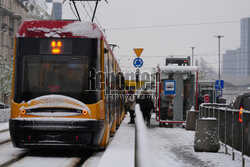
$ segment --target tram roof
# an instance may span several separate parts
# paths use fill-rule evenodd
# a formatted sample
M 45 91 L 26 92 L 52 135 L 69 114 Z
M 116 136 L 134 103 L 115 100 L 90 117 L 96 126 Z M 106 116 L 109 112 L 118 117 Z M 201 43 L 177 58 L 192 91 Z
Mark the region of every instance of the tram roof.
M 24 21 L 20 26 L 16 35 L 17 38 L 22 37 L 44 38 L 93 38 L 104 39 L 104 41 L 108 44 L 102 32 L 99 28 L 95 23 L 91 22 L 72 20 L 37 20 L 33 21 Z M 118 63 L 111 50 L 108 46 L 108 50 L 109 49 L 117 64 L 118 64 Z M 120 67 L 118 65 L 119 71 L 121 71 Z
M 17 34 L 16 37 L 31 37 L 52 38 L 101 38 L 104 36 L 103 35 L 101 31 L 96 24 L 92 22 L 74 21 L 63 21 L 47 20 L 44 20 L 40 21 L 24 21 L 20 26 Z

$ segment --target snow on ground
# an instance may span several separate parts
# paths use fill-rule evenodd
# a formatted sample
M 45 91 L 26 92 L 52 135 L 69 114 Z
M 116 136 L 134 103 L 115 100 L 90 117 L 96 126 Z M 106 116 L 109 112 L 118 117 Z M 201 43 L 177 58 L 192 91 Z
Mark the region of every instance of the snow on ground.
M 82 166 L 83 167 L 97 167 L 99 162 L 102 157 L 104 152 L 97 152 L 95 153 L 90 157 L 86 160 Z
M 98 167 L 133 167 L 134 165 L 134 150 L 135 146 L 134 145 L 135 125 L 133 124 L 128 124 L 129 119 L 128 115 L 120 126 L 114 137 L 112 141 L 108 146 L 104 154 L 100 160 L 98 164 Z
M 61 157 L 50 157 L 32 156 L 27 156 L 16 163 L 10 166 L 13 167 L 35 167 L 33 166 L 40 167 L 61 167 L 72 166 L 76 165 L 79 160 L 80 162 L 80 158 Z
M 7 122 L 9 120 L 10 116 L 10 109 L 0 109 L 0 123 Z
M 5 132 L 0 133 L 0 145 L 2 143 L 10 140 L 10 135 L 9 131 L 5 131 Z
M 149 149 L 151 150 L 152 160 L 157 167 L 164 167 L 169 166 L 176 167 L 185 166 L 189 167 L 194 166 L 200 167 L 217 166 L 215 167 L 222 166 L 220 167 L 226 166 L 228 167 L 241 166 L 241 161 L 239 160 L 232 161 L 230 155 L 225 155 L 222 146 L 218 153 L 195 152 L 193 148 L 195 131 L 186 131 L 185 129 L 173 128 L 161 128 L 155 125 L 159 125 L 156 121 L 151 119 L 151 128 L 148 128 L 148 140 L 150 144 Z
M 144 129 L 145 133 L 137 133 L 143 138 L 138 141 L 142 144 L 141 148 L 147 150 L 148 154 L 143 154 L 138 151 L 141 155 L 141 160 L 144 162 L 150 162 L 152 166 L 163 167 L 169 166 L 176 167 L 191 167 L 195 166 L 200 167 L 223 167 L 225 166 L 230 167 L 241 166 L 240 152 L 236 157 L 235 161 L 232 160 L 230 155 L 224 154 L 224 147 L 222 146 L 218 153 L 196 152 L 193 150 L 195 132 L 179 128 L 171 128 L 159 127 L 154 115 L 152 115 L 150 127 Z M 131 124 L 128 124 L 129 120 L 129 115 L 128 113 L 105 152 L 97 152 L 84 163 L 82 167 L 94 167 L 98 166 L 103 167 L 115 167 L 119 166 L 130 167 L 134 167 L 135 155 L 135 125 Z M 32 155 L 24 158 L 17 166 L 28 166 L 36 164 L 39 160 L 39 166 L 62 166 L 60 165 L 66 166 L 72 164 L 78 160 L 80 160 L 76 157 L 58 157 L 48 156 L 44 157 Z M 0 164 L 10 160 L 24 152 L 24 149 L 13 148 L 12 144 L 9 141 L 8 143 L 2 144 L 0 148 Z M 9 123 L 0 124 L 0 129 L 6 129 Z M 250 165 L 249 156 L 246 159 L 246 166 Z M 8 136 L 4 132 L 3 137 Z M 141 130 L 141 126 L 138 126 L 139 130 Z M 136 117 L 139 117 L 138 113 Z
M 11 142 L 7 142 L 9 143 L 1 144 L 0 147 L 0 164 L 2 164 L 14 159 L 19 156 L 23 153 L 27 152 L 24 150 L 26 149 L 23 149 L 13 148 L 13 146 Z
M 159 128 L 153 128 L 149 130 L 149 134 L 150 138 L 149 139 L 151 144 L 150 144 L 152 156 L 153 157 L 152 161 L 156 163 L 154 164 L 159 167 L 171 166 L 175 167 L 186 166 L 208 167 L 209 166 L 240 166 L 242 162 L 238 161 L 232 161 L 230 156 L 224 154 L 222 150 L 219 151 L 219 153 L 196 153 L 193 148 L 194 142 L 194 132 L 190 131 L 186 131 L 183 129 Z
M 7 122 L 3 123 L 0 123 L 0 132 L 9 128 L 9 123 Z
M 143 147 L 147 147 L 146 150 L 149 150 L 148 155 L 142 154 L 142 161 L 147 162 L 151 162 L 151 166 L 164 167 L 168 166 L 175 167 L 212 167 L 214 166 L 219 167 L 223 167 L 225 166 L 230 167 L 241 166 L 241 161 L 240 154 L 234 162 L 229 154 L 224 154 L 224 147 L 221 146 L 221 148 L 218 153 L 199 152 L 195 152 L 193 147 L 194 143 L 194 139 L 195 131 L 186 131 L 185 129 L 177 128 L 173 128 L 159 127 L 154 115 L 153 115 L 151 119 L 151 125 L 147 128 L 146 132 L 146 140 L 142 143 L 149 143 Z M 130 124 L 127 124 L 129 119 L 129 115 L 127 114 L 125 119 L 122 123 L 112 142 L 111 142 L 103 156 L 99 162 L 98 166 L 107 167 L 114 167 L 119 166 L 134 167 L 134 126 Z M 246 161 L 246 166 L 250 165 L 249 157 Z

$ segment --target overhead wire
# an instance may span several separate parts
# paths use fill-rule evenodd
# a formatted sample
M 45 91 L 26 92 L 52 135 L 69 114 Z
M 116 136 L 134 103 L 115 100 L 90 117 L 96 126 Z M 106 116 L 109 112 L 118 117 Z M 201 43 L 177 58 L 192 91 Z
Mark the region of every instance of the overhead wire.
M 71 5 L 71 2 L 69 0 L 69 4 L 72 11 L 74 15 L 77 19 L 79 19 L 73 9 Z
M 100 22 L 97 17 L 96 15 L 95 17 L 95 21 L 96 19 L 97 23 L 102 30 L 106 38 L 107 38 L 106 31 L 107 30 L 103 28 Z M 92 13 L 93 12 L 94 12 L 89 2 L 87 0 L 87 3 Z
M 91 17 L 85 6 L 82 1 L 80 1 L 86 13 L 90 20 L 91 20 Z
M 155 25 L 143 26 L 127 27 L 118 27 L 110 28 L 106 28 L 106 30 L 126 30 L 133 29 L 131 30 L 136 29 L 142 29 L 157 28 L 173 27 L 189 26 L 193 26 L 206 25 L 224 24 L 234 23 L 238 23 L 241 21 L 237 21 L 233 20 L 234 21 L 230 21 L 214 22 L 207 22 L 197 23 L 181 24 L 176 24 L 160 25 Z
M 97 22 L 97 23 L 100 27 L 101 29 L 102 27 L 97 17 L 95 15 L 95 18 Z M 89 2 L 87 0 L 87 3 L 92 13 L 93 12 L 94 12 Z
M 100 30 L 101 28 L 103 32 L 106 38 L 107 38 L 107 36 L 105 30 L 102 26 L 100 22 L 96 16 L 95 15 L 95 20 L 96 20 L 98 25 L 100 28 Z M 80 1 L 82 6 L 83 6 L 84 9 L 90 21 L 91 19 L 91 17 L 86 7 L 85 8 L 85 3 L 84 5 L 82 1 Z M 87 2 L 88 5 L 92 13 L 93 12 L 94 12 L 89 2 Z

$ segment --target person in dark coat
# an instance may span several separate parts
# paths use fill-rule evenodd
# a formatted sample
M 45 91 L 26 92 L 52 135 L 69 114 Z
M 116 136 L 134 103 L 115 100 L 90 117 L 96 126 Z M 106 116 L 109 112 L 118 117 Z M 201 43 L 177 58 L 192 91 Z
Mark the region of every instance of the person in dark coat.
M 162 82 L 160 98 L 160 120 L 162 121 L 166 121 L 167 119 L 167 114 L 169 110 L 170 100 L 169 95 L 164 94 L 164 82 Z M 165 123 L 161 123 L 160 121 L 159 125 L 160 127 L 165 126 Z
M 127 100 L 127 104 L 130 115 L 130 120 L 129 124 L 133 124 L 136 122 L 134 121 L 135 115 L 135 107 L 136 103 L 133 94 L 134 96 L 134 91 L 132 90 L 129 91 L 129 96 Z
M 151 113 L 152 108 L 154 111 L 154 104 L 151 97 L 147 91 L 144 91 L 140 97 L 139 101 L 140 109 L 141 109 L 144 120 L 147 124 L 148 125 L 150 125 Z
M 164 93 L 165 92 L 161 93 L 160 108 L 160 120 L 165 121 L 167 120 L 167 115 L 169 108 L 170 100 L 169 96 L 164 94 Z M 165 123 L 159 123 L 160 126 L 165 126 Z

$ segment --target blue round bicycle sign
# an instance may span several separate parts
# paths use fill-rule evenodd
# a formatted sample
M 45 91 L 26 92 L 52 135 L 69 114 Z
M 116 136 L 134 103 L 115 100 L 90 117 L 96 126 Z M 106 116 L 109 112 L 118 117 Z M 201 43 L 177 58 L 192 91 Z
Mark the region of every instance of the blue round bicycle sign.
M 133 62 L 134 67 L 139 68 L 141 68 L 143 65 L 143 60 L 140 58 L 135 58 Z

